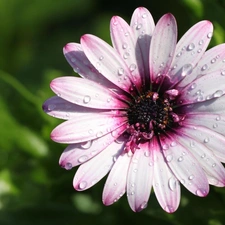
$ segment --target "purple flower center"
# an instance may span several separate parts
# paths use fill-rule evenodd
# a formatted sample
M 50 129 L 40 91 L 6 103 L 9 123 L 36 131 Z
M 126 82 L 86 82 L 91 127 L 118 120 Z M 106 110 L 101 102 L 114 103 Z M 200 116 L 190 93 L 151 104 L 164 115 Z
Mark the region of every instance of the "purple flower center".
M 154 135 L 158 135 L 162 132 L 177 125 L 180 120 L 180 118 L 174 110 L 173 108 L 175 104 L 175 100 L 178 94 L 178 90 L 169 90 L 161 96 L 156 92 L 148 91 L 142 95 L 134 99 L 131 103 L 129 108 L 127 112 L 129 127 L 128 132 L 134 136 L 138 137 L 138 139 L 151 139 Z

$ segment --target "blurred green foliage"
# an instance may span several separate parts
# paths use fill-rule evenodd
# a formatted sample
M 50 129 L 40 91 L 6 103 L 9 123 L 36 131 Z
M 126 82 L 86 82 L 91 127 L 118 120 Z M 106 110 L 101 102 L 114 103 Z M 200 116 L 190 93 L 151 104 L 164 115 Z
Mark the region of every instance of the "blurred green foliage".
M 60 121 L 44 114 L 41 108 L 43 101 L 53 95 L 49 87 L 50 81 L 56 77 L 66 75 L 75 75 L 63 56 L 62 47 L 68 42 L 78 42 L 81 35 L 87 33 L 95 34 L 110 43 L 109 28 L 110 17 L 117 14 L 129 21 L 133 10 L 139 6 L 145 6 L 150 10 L 156 22 L 165 13 L 170 12 L 174 14 L 178 21 L 179 37 L 190 27 L 200 20 L 207 19 L 213 22 L 215 29 L 214 37 L 210 46 L 225 42 L 225 0 L 166 0 L 151 1 L 147 0 L 113 1 L 95 0 L 0 0 L 0 122 L 0 225 L 43 225 L 80 224 L 85 225 L 94 224 L 98 225 L 105 224 L 139 224 L 143 223 L 176 225 L 180 224 L 184 225 L 195 224 L 220 225 L 225 224 L 225 188 L 212 188 L 208 197 L 203 199 L 194 196 L 182 188 L 182 198 L 180 206 L 175 214 L 165 214 L 158 204 L 153 193 L 150 199 L 147 209 L 140 213 L 134 213 L 130 210 L 125 195 L 120 201 L 109 207 L 102 206 L 101 196 L 104 180 L 89 190 L 79 193 L 72 189 L 72 180 L 76 169 L 65 171 L 58 166 L 58 159 L 65 146 L 54 143 L 50 139 L 49 135 L 51 131 Z

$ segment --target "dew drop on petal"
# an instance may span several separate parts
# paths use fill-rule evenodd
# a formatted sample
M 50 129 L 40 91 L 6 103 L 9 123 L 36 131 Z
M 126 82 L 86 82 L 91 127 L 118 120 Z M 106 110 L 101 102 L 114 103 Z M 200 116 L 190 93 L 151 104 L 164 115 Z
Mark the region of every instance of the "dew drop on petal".
M 168 212 L 173 212 L 174 210 L 173 206 L 169 205 L 166 205 L 164 208 L 165 211 Z
M 163 150 L 168 150 L 169 149 L 169 145 L 167 144 L 165 144 L 162 146 Z
M 171 177 L 168 182 L 168 185 L 171 191 L 174 191 L 177 187 L 177 180 L 173 177 Z
M 199 45 L 201 45 L 205 42 L 202 40 L 201 40 L 199 41 Z
M 124 69 L 123 68 L 119 68 L 118 71 L 118 75 L 120 76 L 124 74 Z
M 91 101 L 91 97 L 87 95 L 85 97 L 84 95 L 83 101 L 85 104 L 89 103 Z
M 82 143 L 81 142 L 80 146 L 82 149 L 86 149 L 85 150 L 90 148 L 92 144 L 92 141 L 87 141 Z
M 127 48 L 127 44 L 125 43 L 123 43 L 122 46 L 123 49 L 126 49 Z
M 210 31 L 207 35 L 208 38 L 212 38 L 213 33 L 211 32 Z
M 216 163 L 213 163 L 212 165 L 213 169 L 216 165 Z
M 132 73 L 136 68 L 136 65 L 135 64 L 131 64 L 129 68 Z
M 173 156 L 171 154 L 166 156 L 166 160 L 167 162 L 171 162 L 173 158 Z
M 201 70 L 204 71 L 207 69 L 208 69 L 208 65 L 206 64 L 202 66 Z
M 188 45 L 187 48 L 188 51 L 192 51 L 195 47 L 194 43 L 192 43 Z
M 205 138 L 204 141 L 204 143 L 208 143 L 209 142 L 209 138 Z
M 217 90 L 213 95 L 213 97 L 221 97 L 223 95 L 223 91 L 221 90 Z
M 80 157 L 79 156 L 78 161 L 79 163 L 83 163 L 88 160 L 88 156 L 84 155 Z
M 78 187 L 79 187 L 80 190 L 82 190 L 86 188 L 87 186 L 87 182 L 85 181 L 81 181 L 83 182 L 80 182 Z
M 194 175 L 190 175 L 188 178 L 189 180 L 193 180 L 194 179 Z
M 53 110 L 57 107 L 55 106 L 57 105 L 52 104 L 48 105 L 48 111 L 52 111 Z
M 66 170 L 71 170 L 72 168 L 72 164 L 68 162 L 67 162 L 64 167 Z
M 182 69 L 181 76 L 183 76 L 183 77 L 191 74 L 193 70 L 193 66 L 191 64 L 187 64 L 183 66 Z
M 140 208 L 143 209 L 145 209 L 147 206 L 147 202 L 145 201 L 141 204 Z
M 221 73 L 222 76 L 225 76 L 225 70 L 222 70 Z
M 183 157 L 181 155 L 178 159 L 178 162 L 182 162 L 183 161 Z
M 196 191 L 196 195 L 202 197 L 207 195 L 207 191 L 204 189 L 197 189 Z

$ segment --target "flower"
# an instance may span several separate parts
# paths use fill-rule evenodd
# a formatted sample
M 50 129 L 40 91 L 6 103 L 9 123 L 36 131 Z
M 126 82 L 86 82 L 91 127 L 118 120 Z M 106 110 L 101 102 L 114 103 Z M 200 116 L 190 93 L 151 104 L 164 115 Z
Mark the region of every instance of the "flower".
M 109 172 L 103 191 L 103 203 L 107 205 L 114 204 L 126 191 L 129 204 L 133 211 L 140 211 L 146 207 L 152 187 L 159 203 L 166 212 L 172 213 L 179 207 L 181 184 L 195 195 L 203 197 L 209 193 L 209 184 L 220 187 L 225 186 L 225 171 L 221 162 L 225 162 L 225 113 L 225 43 L 206 51 L 208 45 L 212 36 L 213 27 L 210 21 L 202 21 L 191 27 L 177 43 L 177 28 L 176 21 L 173 15 L 169 13 L 164 15 L 155 26 L 154 22 L 150 13 L 146 8 L 140 7 L 135 10 L 129 26 L 121 17 L 115 16 L 111 19 L 110 29 L 113 48 L 99 38 L 89 34 L 82 36 L 80 43 L 69 43 L 64 48 L 65 57 L 74 70 L 82 77 L 60 77 L 53 80 L 50 85 L 52 90 L 58 95 L 47 100 L 42 107 L 48 115 L 68 120 L 55 128 L 51 134 L 52 141 L 69 144 L 61 156 L 59 164 L 66 169 L 70 169 L 75 166 L 80 165 L 73 180 L 73 185 L 76 190 L 81 191 L 91 187 Z

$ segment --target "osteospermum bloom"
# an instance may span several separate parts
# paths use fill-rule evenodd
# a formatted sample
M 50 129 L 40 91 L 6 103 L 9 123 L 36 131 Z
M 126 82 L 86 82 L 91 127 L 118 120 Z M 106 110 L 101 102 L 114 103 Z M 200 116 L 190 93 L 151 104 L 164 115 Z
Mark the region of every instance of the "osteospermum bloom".
M 191 27 L 177 43 L 177 28 L 176 21 L 173 15 L 169 14 L 164 15 L 155 26 L 151 15 L 147 9 L 141 7 L 135 10 L 129 26 L 122 18 L 115 16 L 111 19 L 110 30 L 113 47 L 97 37 L 87 34 L 81 37 L 80 43 L 69 43 L 64 48 L 65 57 L 74 70 L 82 77 L 62 77 L 54 79 L 51 83 L 51 89 L 58 95 L 49 99 L 44 103 L 43 108 L 49 115 L 67 120 L 52 131 L 51 138 L 56 142 L 69 144 L 61 156 L 60 165 L 66 169 L 82 164 L 77 171 L 72 184 L 76 190 L 82 191 L 91 187 L 109 172 L 103 191 L 103 204 L 109 205 L 115 202 L 126 192 L 129 204 L 132 210 L 139 211 L 146 207 L 152 187 L 159 203 L 164 210 L 170 213 L 177 209 L 180 201 L 180 184 L 197 196 L 206 196 L 209 191 L 209 184 L 221 187 L 225 185 L 225 170 L 221 163 L 225 161 L 225 116 L 224 112 L 225 108 L 225 45 L 221 44 L 207 51 L 206 50 L 212 36 L 213 27 L 210 21 L 202 21 Z

